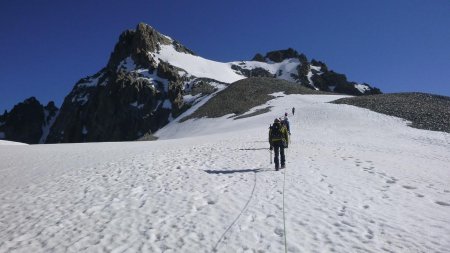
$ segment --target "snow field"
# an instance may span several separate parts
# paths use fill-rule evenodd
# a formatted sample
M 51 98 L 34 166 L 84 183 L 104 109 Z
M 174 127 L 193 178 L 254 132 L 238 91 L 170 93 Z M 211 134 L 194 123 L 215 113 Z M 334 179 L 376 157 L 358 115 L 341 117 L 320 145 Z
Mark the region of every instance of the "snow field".
M 181 123 L 173 122 L 157 133 L 161 140 L 154 142 L 138 142 L 13 146 L 0 146 L 0 252 L 229 252 L 284 252 L 284 235 L 287 240 L 287 252 L 446 252 L 450 247 L 450 190 L 449 151 L 448 134 L 408 128 L 403 120 L 350 106 L 324 103 L 342 96 L 322 96 L 290 95 L 269 101 L 265 106 L 272 106 L 272 112 L 238 120 L 224 118 L 191 120 Z M 276 172 L 270 163 L 267 138 L 268 126 L 274 119 L 290 111 L 293 105 L 296 109 L 296 115 L 290 116 L 292 140 L 287 152 L 287 169 Z M 286 219 L 286 232 L 283 228 L 283 173 L 286 173 L 285 203 Z

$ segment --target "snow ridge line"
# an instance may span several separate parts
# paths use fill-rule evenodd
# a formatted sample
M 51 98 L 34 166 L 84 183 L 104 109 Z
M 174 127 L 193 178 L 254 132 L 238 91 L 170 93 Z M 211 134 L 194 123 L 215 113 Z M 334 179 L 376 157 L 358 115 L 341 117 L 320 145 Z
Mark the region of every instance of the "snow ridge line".
M 223 233 L 218 240 L 212 250 L 212 252 L 217 252 L 217 248 L 218 246 L 225 237 L 226 233 L 233 227 L 240 217 L 246 210 L 250 202 L 253 197 L 257 182 L 256 171 L 254 171 L 254 183 L 252 191 L 249 198 L 246 203 L 244 207 L 241 210 L 239 214 L 234 220 Z

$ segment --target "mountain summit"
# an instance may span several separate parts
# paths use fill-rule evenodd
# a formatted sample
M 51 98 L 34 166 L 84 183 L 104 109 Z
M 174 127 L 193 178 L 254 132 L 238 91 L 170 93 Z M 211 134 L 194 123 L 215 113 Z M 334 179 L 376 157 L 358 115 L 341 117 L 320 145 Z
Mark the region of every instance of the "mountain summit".
M 153 58 L 151 53 L 156 53 L 161 50 L 161 45 L 173 45 L 175 50 L 182 53 L 186 53 L 194 55 L 194 53 L 179 43 L 173 40 L 169 37 L 162 34 L 147 24 L 141 23 L 136 28 L 136 30 L 127 30 L 120 35 L 119 40 L 114 49 L 107 64 L 107 68 L 116 69 L 122 61 L 124 61 L 127 57 L 131 57 L 136 66 L 144 68 L 156 68 L 157 64 Z
M 136 30 L 128 30 L 121 34 L 108 62 L 107 66 L 94 75 L 81 79 L 65 99 L 58 117 L 46 141 L 47 143 L 70 142 L 113 141 L 134 140 L 147 133 L 151 133 L 168 123 L 170 117 L 177 117 L 183 105 L 182 93 L 184 81 L 178 73 L 178 69 L 155 57 L 162 47 L 167 46 L 182 54 L 193 54 L 191 51 L 170 38 L 161 34 L 149 26 L 141 23 L 137 26 Z
M 381 93 L 378 89 L 374 88 L 367 84 L 360 84 L 348 81 L 345 75 L 330 71 L 324 63 L 313 60 L 309 62 L 306 56 L 292 49 L 268 52 L 265 56 L 258 54 L 250 61 L 240 61 L 224 63 L 206 59 L 196 55 L 191 50 L 169 37 L 162 34 L 147 24 L 139 23 L 135 30 L 128 30 L 122 33 L 105 67 L 93 75 L 80 79 L 66 97 L 58 113 L 46 127 L 50 132 L 41 134 L 40 138 L 34 137 L 27 142 L 56 143 L 79 142 L 120 141 L 136 140 L 143 137 L 152 138 L 152 134 L 195 104 L 207 100 L 216 93 L 227 88 L 228 84 L 250 77 L 267 77 L 286 80 L 319 91 L 328 91 L 354 95 Z M 7 131 L 0 134 L 4 139 L 15 140 Z M 0 124 L 7 125 L 3 120 L 7 117 L 1 117 Z

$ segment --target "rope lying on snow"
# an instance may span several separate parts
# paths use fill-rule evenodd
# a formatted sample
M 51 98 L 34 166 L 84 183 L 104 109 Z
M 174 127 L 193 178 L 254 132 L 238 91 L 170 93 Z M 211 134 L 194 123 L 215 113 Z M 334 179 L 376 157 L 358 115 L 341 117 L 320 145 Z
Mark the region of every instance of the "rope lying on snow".
M 225 236 L 235 224 L 247 208 L 254 194 L 254 193 L 256 186 L 257 181 L 256 178 L 256 170 L 254 173 L 254 183 L 252 191 L 249 198 L 246 203 L 244 207 L 241 210 L 239 214 L 223 233 L 218 240 L 214 246 L 212 250 L 213 252 L 217 252 L 217 248 L 221 242 L 222 242 L 225 237 Z M 287 239 L 286 228 L 285 207 L 285 189 L 286 173 L 286 169 L 284 169 L 284 171 L 283 176 L 284 174 L 283 183 L 282 205 L 284 207 L 282 208 L 283 214 L 283 219 L 284 239 L 285 253 L 287 253 Z M 259 149 L 240 149 L 243 150 L 262 150 L 267 148 L 261 148 Z M 289 135 L 289 144 L 291 144 L 291 139 Z M 271 159 L 271 163 L 272 161 L 272 157 L 270 157 Z
M 284 236 L 285 252 L 287 252 L 287 240 L 286 227 L 285 210 L 285 185 L 286 173 L 286 169 L 284 169 L 284 173 L 283 188 L 283 199 L 282 203 L 283 209 L 283 220 L 284 232 Z
M 252 191 L 248 200 L 244 207 L 241 210 L 239 214 L 235 219 L 222 234 L 219 239 L 214 246 L 212 250 L 213 252 L 217 252 L 217 248 L 221 242 L 225 237 L 225 236 L 227 233 L 234 225 L 238 220 L 243 213 L 244 213 L 248 206 L 254 194 L 254 193 L 256 186 L 257 181 L 256 174 L 256 170 L 254 173 L 254 183 Z

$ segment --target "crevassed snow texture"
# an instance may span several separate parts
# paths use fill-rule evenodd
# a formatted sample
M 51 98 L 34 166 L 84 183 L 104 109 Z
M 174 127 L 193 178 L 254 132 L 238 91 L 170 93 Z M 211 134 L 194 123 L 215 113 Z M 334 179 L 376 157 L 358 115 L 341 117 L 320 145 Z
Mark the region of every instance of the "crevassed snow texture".
M 174 121 L 157 133 L 162 140 L 151 142 L 105 143 L 15 146 L 0 146 L 0 252 L 210 252 L 283 252 L 285 234 L 288 252 L 446 252 L 450 247 L 450 179 L 449 134 L 409 128 L 403 120 L 351 106 L 325 103 L 341 96 L 313 96 L 289 95 L 268 102 L 273 112 L 238 120 L 224 118 L 190 120 L 180 124 Z M 292 141 L 287 151 L 287 169 L 275 172 L 269 161 L 267 134 L 268 126 L 274 119 L 290 111 L 294 105 L 297 115 L 289 115 Z M 286 177 L 285 199 L 286 233 L 283 228 L 283 172 Z

